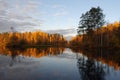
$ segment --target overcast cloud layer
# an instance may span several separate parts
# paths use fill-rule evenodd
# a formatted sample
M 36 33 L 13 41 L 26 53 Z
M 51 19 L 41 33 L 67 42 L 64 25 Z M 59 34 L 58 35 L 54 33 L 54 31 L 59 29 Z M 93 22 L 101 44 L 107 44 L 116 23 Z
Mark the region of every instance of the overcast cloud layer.
M 10 31 L 10 27 L 14 27 L 16 31 L 32 30 L 34 29 L 34 26 L 39 26 L 41 25 L 39 21 L 40 20 L 38 20 L 31 16 L 32 14 L 30 13 L 34 13 L 37 9 L 39 4 L 32 0 L 11 0 L 12 1 L 6 0 L 0 0 L 0 32 L 5 32 Z M 20 2 L 22 1 L 22 3 Z

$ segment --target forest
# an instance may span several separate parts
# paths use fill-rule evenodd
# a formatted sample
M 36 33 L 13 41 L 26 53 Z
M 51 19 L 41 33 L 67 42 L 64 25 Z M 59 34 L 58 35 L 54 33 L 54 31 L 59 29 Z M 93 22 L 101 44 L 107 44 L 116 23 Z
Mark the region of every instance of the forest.
M 49 45 L 47 46 L 54 45 L 64 46 L 66 45 L 70 47 L 90 47 L 88 48 L 93 47 L 105 47 L 107 48 L 120 47 L 120 22 L 117 21 L 111 24 L 107 24 L 107 25 L 93 31 L 92 34 L 84 34 L 84 36 L 82 35 L 78 35 L 74 37 L 68 42 L 63 36 L 64 35 L 56 34 L 50 34 L 39 31 L 33 32 L 26 32 L 22 33 L 18 32 L 13 32 L 7 33 L 9 32 L 3 33 L 0 34 L 0 39 L 1 45 L 4 44 L 2 45 L 11 46 L 16 46 L 27 45 L 31 46 L 36 45 Z
M 82 35 L 78 35 L 72 38 L 70 42 L 70 46 L 83 47 L 85 48 L 90 47 L 88 48 L 93 47 L 99 47 L 114 48 L 120 48 L 120 22 L 117 21 L 112 24 L 107 24 L 106 26 L 102 26 L 102 27 L 95 30 L 93 30 L 93 31 L 90 35 L 90 33 Z
M 37 46 L 65 46 L 67 44 L 67 40 L 62 36 L 64 35 L 56 34 L 50 34 L 40 31 L 37 31 L 33 32 L 26 32 L 22 33 L 18 32 L 11 32 L 1 33 L 0 36 L 0 41 L 2 45 L 9 47 L 17 47 L 32 46 L 30 47 L 34 46 L 32 47 Z
M 92 7 L 90 10 L 83 14 L 82 15 L 80 18 L 78 29 L 78 35 L 76 37 L 72 38 L 70 42 L 69 42 L 71 47 L 75 46 L 89 49 L 90 47 L 90 49 L 93 48 L 120 48 L 120 22 L 118 21 L 117 21 L 113 23 L 106 23 L 105 16 L 103 13 L 103 10 L 99 7 Z

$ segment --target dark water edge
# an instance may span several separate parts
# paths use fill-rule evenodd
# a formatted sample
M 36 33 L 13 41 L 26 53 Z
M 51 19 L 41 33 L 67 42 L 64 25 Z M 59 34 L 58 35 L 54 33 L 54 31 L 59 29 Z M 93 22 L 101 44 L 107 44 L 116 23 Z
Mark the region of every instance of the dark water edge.
M 0 51 L 0 80 L 120 80 L 120 73 L 119 56 L 118 58 L 119 52 L 102 50 L 90 50 L 92 51 L 85 50 L 85 51 L 75 48 L 77 49 L 72 49 L 61 47 L 48 47 L 44 48 L 34 48 L 18 49 L 9 49 L 1 48 Z M 114 52 L 114 56 L 113 54 Z M 108 55 L 109 53 L 109 57 Z

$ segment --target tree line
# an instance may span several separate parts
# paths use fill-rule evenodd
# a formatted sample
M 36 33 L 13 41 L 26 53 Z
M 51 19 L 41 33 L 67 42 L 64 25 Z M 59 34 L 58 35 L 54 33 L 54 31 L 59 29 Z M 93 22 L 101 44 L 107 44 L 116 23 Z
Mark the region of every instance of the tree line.
M 92 33 L 80 35 L 76 35 L 78 36 L 72 38 L 70 42 L 70 46 L 75 46 L 82 47 L 86 48 L 85 47 L 87 48 L 92 47 L 106 47 L 111 48 L 115 47 L 116 49 L 116 47 L 120 48 L 120 22 L 115 22 L 112 24 L 107 24 L 107 25 L 92 31 Z
M 52 46 L 50 45 L 55 46 L 66 46 L 64 45 L 68 43 L 67 42 L 65 38 L 64 39 L 63 35 L 57 34 L 50 34 L 40 31 L 37 31 L 33 32 L 26 32 L 22 33 L 18 32 L 12 32 L 0 33 L 0 41 L 2 44 L 3 42 L 5 46 L 11 46 L 15 47 L 20 46 L 18 47 L 26 45 L 29 46 L 34 46 L 32 45 L 37 46 L 35 45 L 39 46 L 41 45 L 42 46 Z
M 104 18 L 105 18 L 105 14 L 104 16 L 102 9 L 99 7 L 94 7 L 92 8 L 80 17 L 81 21 L 80 19 L 78 30 L 78 35 L 70 40 L 69 44 L 73 47 L 74 46 L 86 48 L 91 48 L 95 47 L 93 48 L 102 47 L 102 48 L 105 47 L 111 48 L 116 47 L 120 47 L 120 22 L 115 22 L 111 24 L 107 24 L 105 25 L 106 22 Z

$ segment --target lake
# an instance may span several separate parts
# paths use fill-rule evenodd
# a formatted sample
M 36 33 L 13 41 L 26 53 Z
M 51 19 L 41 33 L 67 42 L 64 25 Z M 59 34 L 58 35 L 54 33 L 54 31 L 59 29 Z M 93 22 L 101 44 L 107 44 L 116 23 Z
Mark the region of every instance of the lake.
M 78 49 L 72 49 L 59 47 L 41 48 L 36 48 L 18 49 L 6 49 L 5 47 L 1 47 L 3 48 L 0 48 L 0 80 L 120 80 L 120 63 L 118 55 L 117 57 L 115 56 L 119 54 L 119 52 L 115 53 L 113 54 L 115 55 L 110 56 L 113 52 L 111 51 L 107 52 L 104 50 L 98 50 L 98 52 L 94 51 L 82 51 Z

